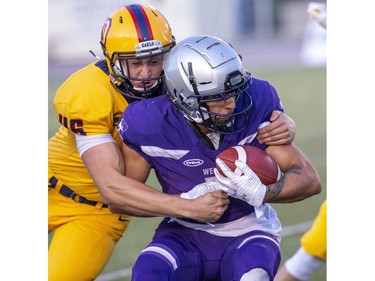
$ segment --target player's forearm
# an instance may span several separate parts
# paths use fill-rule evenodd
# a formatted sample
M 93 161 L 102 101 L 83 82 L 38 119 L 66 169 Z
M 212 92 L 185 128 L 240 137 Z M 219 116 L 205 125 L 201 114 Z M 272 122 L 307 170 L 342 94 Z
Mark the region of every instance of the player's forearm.
M 106 143 L 92 147 L 81 156 L 95 183 L 99 190 L 103 203 L 111 206 L 122 213 L 134 212 L 134 215 L 151 216 L 181 216 L 181 208 L 178 208 L 179 200 L 183 200 L 177 197 L 164 194 L 142 183 L 124 176 L 124 165 L 122 156 L 120 151 L 116 144 L 110 143 Z
M 274 184 L 267 186 L 264 202 L 275 203 L 287 203 L 300 201 L 313 195 L 320 193 L 321 189 L 321 184 L 319 176 L 316 170 L 311 162 L 303 152 L 298 147 L 293 144 L 285 146 L 269 146 L 266 151 L 270 154 L 273 159 L 278 163 L 280 168 L 284 173 L 283 177 Z
M 109 209 L 110 209 L 112 213 L 123 214 L 138 217 L 174 217 L 183 218 L 196 219 L 195 212 L 191 203 L 192 202 L 188 203 L 186 202 L 189 201 L 185 199 L 186 203 L 190 205 L 188 208 L 184 207 L 183 208 L 184 204 L 177 204 L 180 206 L 176 209 L 172 210 L 171 209 L 159 211 L 162 209 L 157 206 L 158 212 L 152 212 L 149 205 L 146 209 L 141 209 L 129 206 L 130 205 L 123 206 L 119 206 L 109 205 Z
M 196 220 L 202 222 L 216 222 L 222 215 L 226 209 L 229 202 L 227 194 L 220 192 L 213 192 L 205 194 L 193 200 L 184 199 L 177 195 L 171 195 L 160 192 L 146 185 L 126 177 L 121 177 L 122 185 L 116 184 L 106 195 L 106 201 L 112 211 L 119 213 L 142 217 L 152 217 L 156 216 L 169 217 L 186 218 Z
M 160 192 L 151 187 L 122 175 L 118 175 L 113 177 L 106 185 L 101 187 L 103 200 L 107 204 L 118 213 L 129 214 L 129 215 L 146 217 L 153 216 L 163 216 L 188 217 L 191 211 L 189 210 L 193 207 L 188 204 L 188 200 L 183 199 L 178 196 L 174 196 Z
M 156 197 L 154 193 L 152 197 L 156 200 L 149 200 L 145 197 L 148 192 L 141 192 L 136 196 L 130 196 L 134 199 L 125 198 L 124 200 L 125 196 L 120 196 L 115 202 L 122 202 L 116 204 L 123 204 L 120 205 L 109 204 L 109 209 L 114 213 L 125 214 L 138 217 L 163 217 L 167 216 L 180 217 L 187 217 L 187 213 L 183 213 L 182 207 L 178 207 L 179 203 L 175 201 L 175 199 L 179 200 L 176 196 L 168 195 L 168 197 L 161 199 Z M 157 191 L 156 192 L 163 194 Z M 177 207 L 170 207 L 175 206 Z
M 109 208 L 112 213 L 120 214 L 124 214 L 137 217 L 157 217 L 164 216 L 158 213 L 152 213 L 149 211 L 140 210 L 140 209 L 132 207 L 126 206 L 120 206 L 108 205 Z
M 308 163 L 304 163 L 303 165 L 294 165 L 285 173 L 283 177 L 274 184 L 268 185 L 265 197 L 264 202 L 275 203 L 288 203 L 300 201 L 316 194 L 319 194 L 321 190 L 321 184 L 319 176 L 314 168 Z

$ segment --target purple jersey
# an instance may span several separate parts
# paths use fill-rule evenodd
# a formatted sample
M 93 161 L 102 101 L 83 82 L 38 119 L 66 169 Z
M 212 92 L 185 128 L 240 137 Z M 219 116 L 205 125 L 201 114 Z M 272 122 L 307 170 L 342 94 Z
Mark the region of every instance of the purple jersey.
M 266 81 L 253 78 L 250 90 L 253 103 L 249 121 L 245 129 L 238 133 L 224 135 L 218 150 L 213 150 L 205 145 L 195 133 L 185 118 L 165 95 L 156 98 L 144 100 L 130 104 L 124 112 L 122 120 L 117 128 L 124 142 L 146 159 L 155 170 L 156 174 L 164 193 L 173 194 L 178 194 L 189 191 L 195 186 L 208 180 L 214 176 L 215 159 L 218 154 L 229 147 L 246 144 L 255 146 L 265 149 L 266 145 L 259 143 L 256 138 L 258 127 L 263 123 L 268 122 L 273 110 L 283 111 L 282 104 L 275 89 Z M 254 207 L 241 200 L 230 198 L 231 202 L 224 214 L 217 223 L 223 223 L 235 220 L 249 214 L 254 211 Z M 237 117 L 235 125 L 246 120 Z

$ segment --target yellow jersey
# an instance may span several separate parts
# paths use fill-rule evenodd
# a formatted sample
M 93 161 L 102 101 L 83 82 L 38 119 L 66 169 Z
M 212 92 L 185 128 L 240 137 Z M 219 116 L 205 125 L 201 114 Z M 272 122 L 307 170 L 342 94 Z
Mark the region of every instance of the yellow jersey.
M 109 72 L 105 61 L 103 61 L 94 62 L 71 75 L 57 90 L 54 100 L 54 107 L 59 121 L 62 125 L 54 136 L 49 140 L 48 147 L 48 161 L 49 173 L 48 177 L 55 176 L 60 181 L 78 194 L 92 201 L 102 201 L 99 192 L 79 155 L 75 138 L 75 134 L 85 135 L 90 136 L 110 133 L 120 147 L 122 141 L 117 131 L 116 126 L 128 104 L 124 96 L 113 87 L 108 76 Z

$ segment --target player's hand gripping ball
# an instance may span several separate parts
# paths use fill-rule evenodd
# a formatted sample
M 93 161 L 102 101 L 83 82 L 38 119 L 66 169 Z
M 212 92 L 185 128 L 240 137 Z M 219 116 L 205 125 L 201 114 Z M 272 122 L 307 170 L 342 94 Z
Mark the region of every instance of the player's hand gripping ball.
M 263 150 L 254 146 L 243 145 L 241 146 L 235 146 L 227 149 L 219 154 L 217 158 L 221 159 L 236 175 L 241 175 L 242 173 L 238 167 L 236 167 L 235 162 L 236 160 L 240 160 L 248 165 L 252 170 L 259 178 L 264 185 L 268 185 L 276 182 L 281 176 L 281 172 L 277 163 Z M 221 175 L 225 176 L 218 166 L 216 164 L 216 168 L 220 173 Z
M 258 148 L 250 146 L 236 146 L 226 150 L 219 154 L 216 160 L 216 167 L 214 170 L 215 176 L 225 187 L 223 190 L 233 197 L 242 200 L 255 207 L 255 211 L 262 206 L 266 193 L 267 189 L 266 185 L 276 182 L 281 174 L 280 170 L 276 162 L 264 151 Z M 261 216 L 260 212 L 257 217 Z

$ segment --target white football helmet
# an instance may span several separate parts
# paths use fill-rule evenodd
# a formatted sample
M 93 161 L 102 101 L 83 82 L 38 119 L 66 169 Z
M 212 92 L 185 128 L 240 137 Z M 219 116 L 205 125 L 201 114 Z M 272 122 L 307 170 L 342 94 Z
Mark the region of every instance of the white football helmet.
M 220 39 L 212 36 L 200 35 L 202 36 L 193 36 L 181 41 L 177 46 L 172 49 L 165 60 L 164 76 L 164 85 L 171 100 L 190 122 L 203 125 L 211 131 L 226 134 L 237 132 L 245 128 L 248 120 L 252 103 L 251 97 L 247 90 L 250 86 L 251 82 L 251 78 L 250 73 L 245 70 L 242 64 L 241 59 L 232 46 Z M 231 114 L 219 114 L 209 111 L 206 103 L 210 101 L 216 101 L 230 98 L 235 96 L 236 104 L 236 110 Z M 235 120 L 243 118 L 240 124 L 235 124 Z M 223 116 L 226 121 L 219 121 Z

